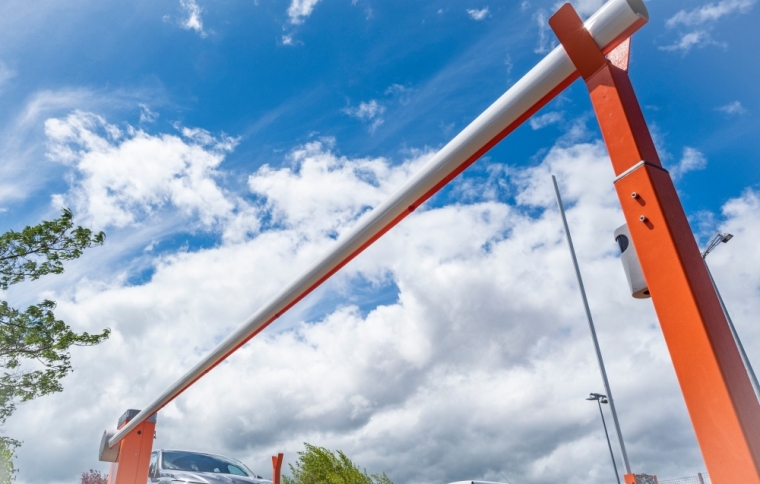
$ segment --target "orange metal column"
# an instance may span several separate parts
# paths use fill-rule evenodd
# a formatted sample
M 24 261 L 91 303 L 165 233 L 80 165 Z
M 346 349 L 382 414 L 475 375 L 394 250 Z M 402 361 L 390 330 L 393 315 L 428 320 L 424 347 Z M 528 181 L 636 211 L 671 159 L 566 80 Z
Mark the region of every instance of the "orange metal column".
M 120 448 L 117 462 L 111 464 L 109 473 L 108 484 L 145 484 L 148 479 L 148 473 L 156 423 L 156 414 L 136 428 L 123 440 L 119 443 Z M 119 420 L 119 430 L 140 411 L 136 410 L 128 410 Z
M 273 470 L 273 476 L 272 480 L 273 484 L 280 484 L 281 469 L 284 455 L 279 452 L 277 456 L 272 456 Z
M 614 65 L 605 58 L 570 4 L 566 4 L 548 21 L 586 82 L 616 176 L 615 185 L 641 264 L 702 453 L 712 480 L 715 484 L 760 483 L 760 407 L 706 269 L 687 219 L 670 176 L 662 167 L 627 73 L 627 52 L 624 64 Z M 626 483 L 634 476 L 626 475 Z

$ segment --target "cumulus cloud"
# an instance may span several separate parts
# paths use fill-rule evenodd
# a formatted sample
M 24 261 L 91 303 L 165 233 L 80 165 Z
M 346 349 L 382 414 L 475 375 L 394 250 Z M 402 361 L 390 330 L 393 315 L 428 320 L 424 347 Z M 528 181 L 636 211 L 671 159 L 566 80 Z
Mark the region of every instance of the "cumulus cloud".
M 467 9 L 467 13 L 473 20 L 477 21 L 481 21 L 490 16 L 489 7 L 487 6 L 481 9 Z
M 245 203 L 226 192 L 216 182 L 217 170 L 224 158 L 236 145 L 237 140 L 225 135 L 216 138 L 203 129 L 180 127 L 181 136 L 165 134 L 152 135 L 128 125 L 124 129 L 109 123 L 102 117 L 91 113 L 77 111 L 63 118 L 51 118 L 45 122 L 45 132 L 49 139 L 48 156 L 51 160 L 65 164 L 73 168 L 71 188 L 67 193 L 54 195 L 55 205 L 73 207 L 83 221 L 97 228 L 124 227 L 151 221 L 151 214 L 167 206 L 175 208 L 180 216 L 197 218 L 201 227 L 210 228 L 249 210 Z
M 700 6 L 691 10 L 682 9 L 667 20 L 665 25 L 669 28 L 680 28 L 681 32 L 678 40 L 667 46 L 659 47 L 663 50 L 687 52 L 694 47 L 701 47 L 713 44 L 720 44 L 712 38 L 712 30 L 717 21 L 726 16 L 733 14 L 744 14 L 749 12 L 757 0 L 721 0 L 721 1 Z
M 561 481 L 602 482 L 610 472 L 597 408 L 583 398 L 602 387 L 553 197 L 550 173 L 559 178 L 630 455 L 636 468 L 665 477 L 693 474 L 703 466 L 666 348 L 650 303 L 630 298 L 611 232 L 623 221 L 602 142 L 552 146 L 533 167 L 494 171 L 511 195 L 508 202 L 483 196 L 447 203 L 445 197 L 424 205 L 337 274 L 319 293 L 313 294 L 159 413 L 156 447 L 206 450 L 239 457 L 264 476 L 270 467 L 269 456 L 281 450 L 291 462 L 304 441 L 344 450 L 371 472 L 387 471 L 394 482 L 440 483 L 471 479 L 546 484 Z M 25 441 L 19 460 L 22 484 L 71 481 L 94 464 L 98 437 L 127 408 L 145 405 L 325 250 L 366 211 L 376 205 L 431 156 L 427 151 L 403 160 L 341 157 L 333 140 L 311 141 L 250 174 L 247 187 L 260 204 L 262 227 L 254 237 L 225 241 L 201 250 L 157 254 L 152 275 L 139 285 L 125 278 L 99 279 L 97 273 L 49 291 L 59 303 L 59 315 L 81 331 L 111 326 L 114 336 L 102 346 L 74 351 L 75 372 L 65 381 L 66 391 L 25 404 L 8 424 L 7 433 Z M 721 229 L 736 234 L 731 251 L 717 251 L 710 262 L 751 355 L 760 350 L 760 329 L 750 324 L 759 309 L 760 255 L 753 244 L 760 236 L 760 197 L 749 191 L 725 204 Z M 89 153 L 122 153 L 130 142 L 171 143 L 181 152 L 204 158 L 219 156 L 219 139 L 201 130 L 189 130 L 173 140 L 106 126 L 105 121 L 78 113 L 50 124 L 53 147 L 65 143 L 61 159 L 86 171 Z M 187 171 L 221 170 L 219 162 L 185 161 L 185 168 L 170 169 L 182 179 Z M 146 208 L 137 203 L 116 205 L 136 211 L 137 221 Z M 367 302 L 366 294 L 388 293 L 392 296 Z M 684 158 L 699 159 L 698 151 L 684 151 Z M 65 197 L 81 192 L 79 183 Z M 200 209 L 191 213 L 203 224 Z
M 335 155 L 329 148 L 335 143 L 333 139 L 308 143 L 294 150 L 288 155 L 289 167 L 275 169 L 266 164 L 249 177 L 249 186 L 252 192 L 266 199 L 266 205 L 275 221 L 288 227 L 299 227 L 313 238 L 318 234 L 322 236 L 334 236 L 353 226 L 359 216 L 388 196 L 392 190 L 402 183 L 427 155 L 421 155 L 398 166 L 393 166 L 385 159 L 349 159 Z M 314 229 L 318 233 L 310 233 Z
M 725 113 L 731 115 L 739 114 L 743 114 L 747 112 L 746 108 L 738 101 L 734 101 L 727 104 L 716 108 L 717 110 Z
M 361 102 L 358 106 L 345 108 L 344 112 L 349 115 L 365 122 L 369 125 L 369 131 L 373 132 L 385 122 L 382 116 L 386 109 L 384 105 L 380 104 L 377 100 L 371 100 L 368 102 Z
M 707 165 L 707 160 L 703 153 L 696 149 L 689 147 L 685 147 L 681 158 L 677 164 L 669 169 L 671 175 L 674 180 L 678 180 L 683 177 L 686 173 L 704 169 Z
M 203 27 L 203 22 L 201 16 L 202 10 L 195 0 L 180 0 L 180 6 L 184 12 L 186 18 L 180 20 L 181 27 L 187 30 L 192 30 L 198 33 L 201 37 L 205 38 L 207 34 Z
M 288 8 L 287 12 L 291 23 L 297 25 L 303 23 L 307 17 L 309 17 L 320 0 L 292 0 Z

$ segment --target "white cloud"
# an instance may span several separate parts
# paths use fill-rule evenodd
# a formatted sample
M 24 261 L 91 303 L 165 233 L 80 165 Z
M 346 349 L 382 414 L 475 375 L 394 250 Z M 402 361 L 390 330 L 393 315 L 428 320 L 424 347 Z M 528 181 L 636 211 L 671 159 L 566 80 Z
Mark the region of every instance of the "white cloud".
M 604 0 L 573 0 L 572 3 L 579 15 L 585 18 L 596 12 L 605 2 Z M 562 3 L 558 2 L 555 6 L 554 10 L 556 10 L 560 7 Z
M 691 171 L 703 170 L 707 165 L 707 160 L 703 153 L 696 149 L 689 147 L 685 147 L 682 156 L 677 165 L 669 169 L 671 175 L 674 180 L 678 180 L 681 178 L 687 173 Z
M 139 121 L 142 125 L 142 123 L 151 123 L 155 122 L 158 118 L 159 114 L 150 110 L 149 106 L 143 103 L 139 103 L 140 111 L 140 116 Z
M 730 115 L 739 114 L 743 114 L 747 112 L 746 108 L 737 100 L 722 106 L 716 108 L 717 110 L 725 113 Z
M 283 35 L 281 39 L 283 45 L 292 46 L 296 44 L 292 35 Z
M 180 25 L 187 30 L 193 30 L 198 33 L 201 37 L 205 38 L 207 34 L 203 27 L 203 22 L 201 16 L 202 8 L 197 4 L 196 0 L 180 0 L 180 6 L 187 17 L 180 21 Z
M 394 83 L 390 86 L 384 91 L 384 94 L 389 95 L 400 95 L 405 93 L 409 91 L 411 89 L 403 85 Z
M 674 27 L 679 25 L 692 26 L 701 25 L 714 22 L 727 15 L 734 13 L 748 13 L 756 2 L 756 0 L 723 0 L 716 3 L 712 3 L 698 7 L 690 11 L 681 10 L 665 22 L 668 27 Z
M 356 108 L 347 108 L 343 111 L 348 114 L 362 120 L 371 120 L 381 115 L 385 112 L 385 107 L 375 100 L 371 100 L 368 102 L 361 102 Z
M 309 17 L 320 0 L 292 0 L 287 11 L 291 24 L 302 24 L 305 20 L 305 18 Z
M 674 43 L 670 45 L 660 47 L 661 50 L 670 51 L 680 51 L 686 53 L 694 47 L 705 47 L 703 46 L 718 44 L 712 38 L 710 33 L 706 30 L 695 30 L 695 31 L 684 34 Z
M 467 9 L 467 14 L 474 20 L 479 21 L 483 20 L 489 16 L 490 16 L 489 7 L 487 6 L 481 9 Z
M 447 204 L 442 200 L 421 207 L 335 276 L 334 280 L 240 350 L 160 413 L 156 447 L 206 450 L 239 457 L 265 476 L 273 453 L 283 450 L 291 463 L 304 441 L 344 450 L 370 472 L 387 471 L 395 482 L 443 483 L 469 478 L 502 482 L 501 474 L 524 484 L 602 481 L 610 472 L 597 408 L 583 398 L 601 384 L 552 193 L 550 173 L 558 175 L 631 458 L 639 470 L 665 477 L 692 475 L 703 466 L 662 336 L 650 303 L 630 298 L 611 233 L 622 221 L 605 147 L 601 142 L 554 146 L 535 167 L 499 171 L 499 180 L 513 196 L 510 203 L 478 198 Z M 294 148 L 283 164 L 264 165 L 248 178 L 248 185 L 271 221 L 252 238 L 224 241 L 203 250 L 140 255 L 153 258 L 153 276 L 138 285 L 96 272 L 48 291 L 65 319 L 78 330 L 114 329 L 110 342 L 74 351 L 75 372 L 65 380 L 66 391 L 25 404 L 8 423 L 7 434 L 25 440 L 19 459 L 22 484 L 73 481 L 81 471 L 93 467 L 99 434 L 127 408 L 140 408 L 200 358 L 220 339 L 328 248 L 337 236 L 402 182 L 431 154 L 425 153 L 397 162 L 380 158 L 349 158 L 338 155 L 333 141 L 324 140 Z M 722 229 L 735 234 L 732 250 L 716 251 L 710 262 L 750 354 L 760 352 L 760 329 L 750 324 L 760 308 L 760 254 L 753 245 L 760 236 L 760 200 L 752 191 L 725 204 Z M 69 163 L 79 167 L 90 152 L 123 159 L 124 146 L 143 135 L 157 150 L 170 138 L 103 126 L 106 122 L 80 115 L 59 120 L 50 136 L 76 140 Z M 215 159 L 214 137 L 201 130 L 189 130 L 170 144 L 182 152 Z M 392 286 L 398 294 L 377 304 L 368 302 L 362 282 L 376 292 Z M 220 163 L 192 161 L 198 171 L 221 170 Z M 698 152 L 684 150 L 684 158 L 698 159 Z
M 533 130 L 538 130 L 550 125 L 558 123 L 563 119 L 563 113 L 554 111 L 531 117 L 529 121 L 530 125 Z
M 4 62 L 0 61 L 0 93 L 6 83 L 11 79 L 16 76 L 16 72 L 7 66 Z
M 311 239 L 317 235 L 312 230 L 321 235 L 337 235 L 353 225 L 358 217 L 387 197 L 393 189 L 402 184 L 410 174 L 410 170 L 418 166 L 427 154 L 397 166 L 392 166 L 383 158 L 350 160 L 336 155 L 328 149 L 334 144 L 332 140 L 309 142 L 288 155 L 290 167 L 277 169 L 265 165 L 249 178 L 249 186 L 254 193 L 266 198 L 267 208 L 274 219 L 283 226 L 304 229 Z
M 386 109 L 384 105 L 375 100 L 371 100 L 368 102 L 362 102 L 356 107 L 349 107 L 342 110 L 347 114 L 368 123 L 370 132 L 374 132 L 378 127 L 384 123 L 384 120 L 382 116 Z
M 248 210 L 247 204 L 225 192 L 216 182 L 217 170 L 225 155 L 235 147 L 236 139 L 223 135 L 218 138 L 201 129 L 181 128 L 182 137 L 174 135 L 151 135 L 128 125 L 123 129 L 108 123 L 101 116 L 77 111 L 63 118 L 51 118 L 45 122 L 45 130 L 49 139 L 48 158 L 72 166 L 71 190 L 67 193 L 54 196 L 57 205 L 72 206 L 84 222 L 99 228 L 128 226 L 148 222 L 153 213 L 169 206 L 179 210 L 177 215 L 197 217 L 202 227 L 211 228 Z
M 552 33 L 548 25 L 548 19 L 544 10 L 540 8 L 533 16 L 533 21 L 538 25 L 538 43 L 534 49 L 534 53 L 543 54 L 547 53 L 555 47 L 556 42 Z
M 666 21 L 667 27 L 672 28 L 680 27 L 691 29 L 680 33 L 680 38 L 671 45 L 660 47 L 662 50 L 687 52 L 694 47 L 703 47 L 707 45 L 723 45 L 712 39 L 711 32 L 716 22 L 723 17 L 735 13 L 744 14 L 749 12 L 757 0 L 721 0 L 721 1 L 704 5 L 690 10 L 681 10 Z
M 572 5 L 580 16 L 584 19 L 597 11 L 605 2 L 605 0 L 571 0 Z M 554 11 L 558 10 L 565 2 L 559 1 L 552 6 L 551 10 Z M 526 0 L 521 3 L 521 10 L 526 10 L 531 3 Z

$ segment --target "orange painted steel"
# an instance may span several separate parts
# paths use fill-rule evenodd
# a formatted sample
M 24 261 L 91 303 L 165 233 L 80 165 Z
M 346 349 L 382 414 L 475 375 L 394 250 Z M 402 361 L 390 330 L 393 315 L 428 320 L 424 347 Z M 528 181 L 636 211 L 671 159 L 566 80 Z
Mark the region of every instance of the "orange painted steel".
M 111 464 L 109 473 L 108 484 L 145 484 L 147 480 L 156 424 L 155 420 L 151 419 L 142 423 L 131 432 L 125 439 L 120 442 L 120 450 L 117 462 Z M 123 427 L 130 420 L 126 419 L 118 427 Z
M 273 484 L 280 484 L 281 478 L 281 471 L 283 460 L 284 455 L 279 452 L 277 456 L 272 456 L 273 472 L 273 476 L 272 480 Z
M 613 64 L 605 59 L 570 4 L 566 4 L 549 20 L 550 24 L 586 82 L 616 176 L 615 186 L 639 259 L 705 462 L 713 482 L 717 484 L 760 483 L 760 407 L 706 269 L 670 175 L 662 167 L 626 70 Z M 633 475 L 625 475 L 627 484 Z

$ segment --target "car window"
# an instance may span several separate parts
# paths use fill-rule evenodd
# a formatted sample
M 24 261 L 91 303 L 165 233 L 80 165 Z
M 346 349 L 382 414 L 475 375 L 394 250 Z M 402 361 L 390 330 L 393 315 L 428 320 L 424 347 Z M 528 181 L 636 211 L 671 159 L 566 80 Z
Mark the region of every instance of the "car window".
M 155 477 L 158 458 L 158 452 L 154 452 L 152 453 L 151 453 L 149 469 L 149 477 Z
M 170 470 L 178 470 L 196 472 L 231 474 L 253 477 L 255 476 L 241 463 L 232 460 L 210 455 L 190 452 L 178 451 L 163 451 L 162 468 Z
M 236 475 L 247 476 L 247 474 L 241 469 L 237 466 L 232 464 L 228 464 L 227 467 L 229 472 L 227 473 Z

